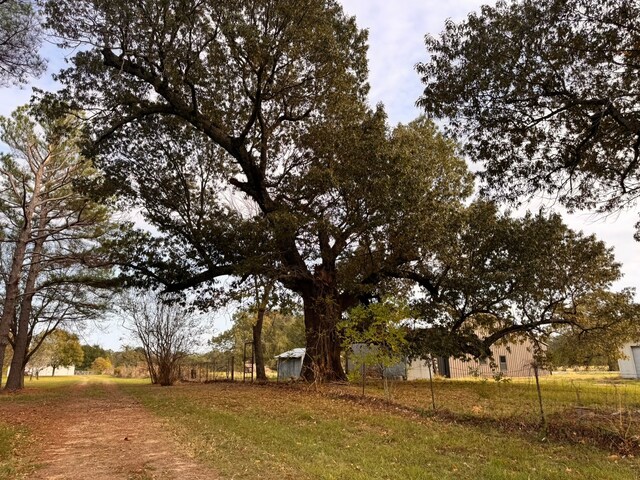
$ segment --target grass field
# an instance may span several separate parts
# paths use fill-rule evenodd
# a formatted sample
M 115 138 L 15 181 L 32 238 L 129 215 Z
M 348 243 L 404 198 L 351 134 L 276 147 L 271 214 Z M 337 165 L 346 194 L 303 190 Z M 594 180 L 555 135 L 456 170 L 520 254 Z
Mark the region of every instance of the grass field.
M 513 378 L 506 382 L 500 381 L 471 379 L 459 380 L 434 380 L 433 385 L 436 408 L 452 412 L 496 419 L 505 418 L 539 419 L 539 401 L 534 378 Z M 587 373 L 585 374 L 565 374 L 541 377 L 540 381 L 543 406 L 545 413 L 552 416 L 573 409 L 614 412 L 621 409 L 640 410 L 640 381 L 619 380 L 616 374 L 602 373 Z M 430 385 L 428 381 L 407 382 L 398 381 L 391 384 L 391 400 L 411 407 L 432 409 L 432 404 Z M 366 395 L 381 398 L 387 398 L 381 382 L 367 382 L 365 390 Z M 353 384 L 345 389 L 355 394 L 361 394 L 361 387 Z
M 305 385 L 245 385 L 224 383 L 180 385 L 170 388 L 153 387 L 142 381 L 83 377 L 82 381 L 114 383 L 160 419 L 177 440 L 181 450 L 218 471 L 223 479 L 640 479 L 640 460 L 607 449 L 559 439 L 542 439 L 537 433 L 526 428 L 506 430 L 496 423 L 464 420 L 466 417 L 490 419 L 510 418 L 524 410 L 521 406 L 530 400 L 523 396 L 530 388 L 526 382 L 490 383 L 490 382 L 436 382 L 436 399 L 440 410 L 451 415 L 432 414 L 429 410 L 431 399 L 427 383 L 399 383 L 393 389 L 393 404 L 380 400 L 385 394 L 379 385 L 367 385 L 367 395 L 362 401 L 357 386 L 322 387 L 319 391 Z M 577 401 L 571 389 L 579 381 L 584 392 L 615 388 L 606 378 L 544 379 L 543 392 L 551 412 Z M 28 388 L 20 395 L 0 395 L 0 409 L 3 402 L 20 402 L 26 409 L 35 402 L 54 403 L 63 399 L 70 382 L 80 382 L 77 377 L 52 381 L 50 378 L 27 384 Z M 19 445 L 21 433 L 0 422 L 0 448 L 2 452 L 10 451 L 11 445 Z M 10 455 L 0 456 L 0 465 L 9 469 L 19 467 Z M 592 395 L 592 402 L 603 400 L 610 392 Z M 98 395 L 101 390 L 87 388 L 84 395 Z
M 18 431 L 14 428 L 10 427 L 6 425 L 0 424 L 0 478 L 6 478 L 8 479 L 15 475 L 18 468 L 17 463 L 17 457 L 15 454 L 15 449 L 18 448 L 18 442 L 20 437 Z
M 418 411 L 429 413 L 438 418 L 464 423 L 481 424 L 506 431 L 520 432 L 530 434 L 543 433 L 552 438 L 581 443 L 589 443 L 619 453 L 640 454 L 640 381 L 619 380 L 617 374 L 585 372 L 541 377 L 541 395 L 547 430 L 541 427 L 541 414 L 535 380 L 531 378 L 514 378 L 507 382 L 475 379 L 457 380 L 437 380 L 433 382 L 436 411 L 433 410 L 430 382 L 395 382 L 385 391 L 381 382 L 368 382 L 365 389 L 366 396 L 381 399 L 390 399 L 393 403 Z M 361 396 L 361 387 L 354 385 L 340 388 L 354 396 Z
M 236 478 L 417 479 L 594 478 L 640 478 L 640 464 L 633 458 L 624 458 L 606 449 L 591 447 L 573 442 L 545 441 L 527 429 L 522 432 L 506 432 L 487 423 L 464 423 L 401 407 L 415 402 L 424 406 L 430 401 L 426 384 L 399 383 L 394 390 L 395 400 L 391 405 L 378 401 L 359 401 L 355 393 L 357 386 L 323 388 L 320 393 L 303 386 L 247 386 L 222 384 L 211 385 L 185 385 L 166 390 L 139 386 L 123 387 L 150 409 L 165 419 L 191 453 L 215 466 L 226 476 Z M 459 382 L 438 382 L 438 396 L 463 410 L 480 398 L 500 392 L 516 394 L 509 402 L 515 409 L 519 402 L 517 383 L 507 384 Z M 381 386 L 367 385 L 367 393 L 382 396 Z M 506 416 L 507 409 L 496 412 L 486 409 L 485 415 Z M 446 394 L 456 394 L 450 399 Z

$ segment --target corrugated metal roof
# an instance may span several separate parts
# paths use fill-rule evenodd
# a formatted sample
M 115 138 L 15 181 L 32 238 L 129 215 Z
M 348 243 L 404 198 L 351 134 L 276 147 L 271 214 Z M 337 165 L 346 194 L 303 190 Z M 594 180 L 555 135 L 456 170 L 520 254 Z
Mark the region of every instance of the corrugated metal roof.
M 276 356 L 275 358 L 302 358 L 305 356 L 306 352 L 306 348 L 295 348 L 293 349 L 282 353 Z

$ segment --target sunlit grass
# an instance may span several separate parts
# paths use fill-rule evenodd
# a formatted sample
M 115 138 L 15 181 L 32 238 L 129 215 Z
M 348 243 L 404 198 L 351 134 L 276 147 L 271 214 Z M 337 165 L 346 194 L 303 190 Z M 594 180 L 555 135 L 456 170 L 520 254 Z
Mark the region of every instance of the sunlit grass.
M 638 464 L 633 460 L 610 457 L 608 452 L 580 445 L 541 442 L 537 439 L 502 433 L 494 429 L 436 421 L 418 414 L 414 415 L 366 403 L 361 404 L 298 388 L 219 384 L 179 386 L 167 389 L 132 385 L 123 387 L 152 411 L 166 420 L 186 450 L 214 467 L 226 477 L 252 479 L 311 478 L 328 479 L 516 479 L 537 478 L 636 479 Z
M 392 385 L 392 404 L 385 403 L 383 386 L 376 382 L 367 383 L 365 400 L 360 402 L 360 387 L 356 385 L 325 385 L 317 391 L 308 385 L 254 385 L 237 383 L 185 384 L 167 388 L 149 385 L 149 379 L 117 379 L 106 376 L 43 377 L 27 383 L 24 393 L 0 395 L 0 409 L 6 400 L 30 408 L 34 401 L 56 405 L 71 395 L 82 398 L 106 395 L 110 388 L 117 388 L 135 397 L 144 406 L 163 420 L 184 452 L 213 467 L 223 478 L 254 479 L 535 479 L 640 479 L 640 462 L 634 458 L 625 458 L 609 450 L 555 439 L 543 441 L 536 431 L 506 431 L 489 422 L 467 422 L 432 414 L 430 410 L 431 396 L 428 382 L 397 382 Z M 532 381 L 519 379 L 510 382 L 438 380 L 434 382 L 438 411 L 445 410 L 469 417 L 494 420 L 529 415 L 535 420 L 535 386 Z M 615 380 L 609 376 L 544 377 L 542 386 L 547 409 L 559 411 L 567 405 L 575 405 L 575 385 L 592 404 L 606 405 L 605 397 L 628 387 L 632 394 L 640 382 L 611 384 Z M 0 423 L 0 450 L 10 453 L 19 440 L 20 431 Z M 20 469 L 15 456 L 5 453 L 0 459 L 0 478 L 11 478 Z
M 490 416 L 494 418 L 513 417 L 520 417 L 525 419 L 539 416 L 539 403 L 535 380 L 531 378 L 515 378 L 506 382 L 501 381 L 474 379 L 452 380 L 436 379 L 433 384 L 436 407 L 458 413 Z M 544 409 L 547 414 L 553 414 L 565 411 L 569 408 L 582 407 L 615 411 L 623 406 L 627 409 L 640 409 L 640 381 L 620 381 L 616 375 L 608 374 L 591 374 L 589 375 L 556 375 L 541 377 L 541 391 Z M 393 401 L 416 408 L 432 409 L 431 386 L 428 381 L 419 381 L 409 382 L 397 381 L 392 383 L 390 388 Z M 385 398 L 385 392 L 381 381 L 368 381 L 365 388 L 366 395 Z M 345 389 L 356 395 L 360 394 L 362 388 L 358 385 L 351 385 Z
M 27 377 L 25 379 L 25 388 L 18 392 L 8 392 L 3 389 L 0 393 L 0 404 L 3 402 L 13 402 L 26 403 L 34 401 L 39 402 L 47 399 L 51 399 L 67 395 L 70 386 L 83 382 L 83 377 L 79 376 L 63 376 L 61 377 L 42 377 L 31 380 Z
M 59 398 L 63 398 L 68 395 L 71 387 L 86 384 L 84 391 L 84 395 L 101 395 L 102 390 L 98 386 L 104 383 L 112 384 L 116 383 L 143 384 L 149 384 L 149 379 L 120 379 L 105 375 L 76 375 L 78 376 L 40 377 L 40 379 L 25 377 L 25 388 L 18 392 L 14 392 L 0 391 L 0 404 L 3 402 L 13 402 L 22 403 L 39 402 Z

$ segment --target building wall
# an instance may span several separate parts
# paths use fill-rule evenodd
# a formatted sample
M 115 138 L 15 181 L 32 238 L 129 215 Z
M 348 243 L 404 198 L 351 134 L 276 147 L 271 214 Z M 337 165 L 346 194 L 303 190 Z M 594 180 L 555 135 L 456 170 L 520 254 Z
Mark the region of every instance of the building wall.
M 433 364 L 431 364 L 431 370 L 429 366 L 430 361 L 420 360 L 414 360 L 408 364 L 407 369 L 407 380 L 430 379 L 433 371 L 434 371 Z
M 640 372 L 637 367 L 638 359 L 634 357 L 634 351 L 636 356 L 640 355 L 637 350 L 631 348 L 634 347 L 640 348 L 640 341 L 636 342 L 631 342 L 624 345 L 622 352 L 625 358 L 618 359 L 618 362 L 621 378 L 640 379 Z
M 490 359 L 483 362 L 473 359 L 469 357 L 468 361 L 450 358 L 449 362 L 451 378 L 459 378 L 468 376 L 476 372 L 481 376 L 491 376 L 500 371 L 504 376 L 513 377 L 526 377 L 535 375 L 532 368 L 533 358 L 533 349 L 530 340 L 523 343 L 509 343 L 505 345 L 493 345 L 491 349 L 494 364 L 492 369 L 492 363 Z M 506 366 L 499 361 L 502 356 L 506 361 Z
M 73 365 L 68 367 L 62 366 L 55 368 L 55 375 L 52 375 L 54 369 L 50 366 L 40 369 L 37 375 L 46 377 L 49 376 L 71 376 L 75 375 L 75 366 Z M 29 374 L 31 373 L 30 368 L 28 365 L 24 373 Z
M 287 380 L 291 378 L 299 379 L 301 371 L 303 358 L 299 357 L 300 358 L 283 358 L 279 359 L 278 366 L 278 378 L 281 380 Z
M 450 378 L 462 378 L 470 376 L 492 377 L 499 372 L 508 377 L 526 377 L 534 375 L 533 366 L 533 350 L 531 342 L 527 340 L 522 343 L 510 342 L 504 345 L 494 345 L 491 349 L 493 360 L 479 361 L 469 357 L 465 360 L 455 358 L 443 359 L 439 362 L 433 361 L 432 371 L 436 375 L 444 375 L 442 361 L 448 361 Z M 407 367 L 407 379 L 429 379 L 429 369 L 424 360 L 415 360 Z M 547 375 L 548 371 L 540 370 L 539 375 Z M 502 356 L 507 362 L 500 362 Z

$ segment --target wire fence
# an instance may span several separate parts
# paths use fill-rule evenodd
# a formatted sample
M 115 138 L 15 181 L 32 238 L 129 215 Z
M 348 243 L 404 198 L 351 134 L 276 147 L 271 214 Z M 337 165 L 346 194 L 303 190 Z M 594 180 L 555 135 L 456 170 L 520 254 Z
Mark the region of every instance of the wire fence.
M 238 358 L 233 355 L 222 358 L 215 362 L 184 362 L 178 366 L 178 379 L 183 382 L 192 382 L 205 383 L 219 381 L 254 381 L 256 368 L 254 363 L 249 359 L 243 361 L 242 357 Z
M 510 431 L 530 432 L 542 437 L 552 437 L 601 446 L 626 454 L 640 454 L 640 380 L 622 380 L 617 372 L 589 371 L 551 372 L 528 365 L 503 371 L 498 364 L 485 369 L 474 366 L 449 365 L 447 372 L 450 378 L 441 377 L 437 364 L 430 363 L 420 379 L 406 381 L 408 370 L 397 367 L 384 369 L 379 365 L 362 364 L 350 370 L 350 383 L 334 385 L 326 389 L 379 401 L 384 401 L 414 411 L 457 422 L 470 422 L 477 426 L 485 424 Z M 230 355 L 215 362 L 185 362 L 179 366 L 180 381 L 205 383 L 253 381 L 254 364 Z
M 617 372 L 551 372 L 539 370 L 536 382 L 535 368 L 529 367 L 502 372 L 498 369 L 491 374 L 475 373 L 469 369 L 451 367 L 449 373 L 452 378 L 444 378 L 433 373 L 433 377 L 410 381 L 382 377 L 380 369 L 362 368 L 359 373 L 365 372 L 364 377 L 354 378 L 348 389 L 365 397 L 379 398 L 405 407 L 458 421 L 496 425 L 508 430 L 530 430 L 583 443 L 603 444 L 624 453 L 640 453 L 640 380 L 622 380 Z
M 478 409 L 489 402 L 494 406 L 501 403 L 509 407 L 500 411 L 515 413 L 519 410 L 531 410 L 530 404 L 538 402 L 538 392 L 534 367 L 529 366 L 504 372 L 497 369 L 490 373 L 478 372 L 468 368 L 450 368 L 449 378 L 445 378 L 432 369 L 435 392 L 440 393 L 440 403 L 455 410 L 466 407 Z M 579 371 L 551 372 L 540 368 L 538 372 L 540 388 L 543 400 L 547 400 L 548 406 L 546 410 L 550 413 L 563 410 L 568 407 L 616 410 L 622 407 L 640 410 L 640 380 L 622 380 L 617 372 L 589 371 Z M 384 369 L 376 366 L 367 366 L 358 370 L 353 381 L 371 386 L 375 394 L 375 386 L 384 384 L 383 373 Z M 416 389 L 412 386 L 430 383 L 430 377 L 428 373 L 424 378 L 409 382 L 402 382 L 398 376 L 388 378 L 386 383 L 391 383 L 401 391 Z M 466 400 L 460 403 L 460 395 L 464 396 Z M 404 384 L 408 384 L 407 388 L 399 388 Z M 364 370 L 365 378 L 361 378 Z

